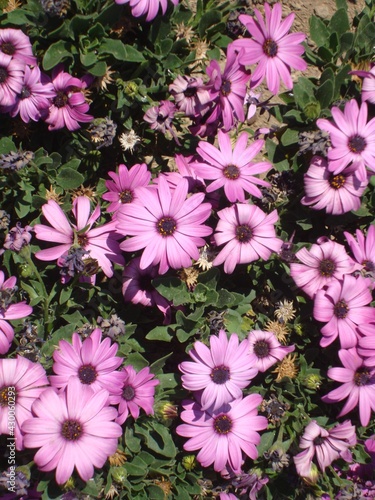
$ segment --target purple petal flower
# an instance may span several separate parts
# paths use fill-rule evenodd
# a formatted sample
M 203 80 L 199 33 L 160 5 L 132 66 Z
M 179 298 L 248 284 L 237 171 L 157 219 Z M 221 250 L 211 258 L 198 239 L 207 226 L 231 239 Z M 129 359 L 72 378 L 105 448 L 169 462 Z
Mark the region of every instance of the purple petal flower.
M 367 231 L 366 237 L 361 230 L 357 229 L 356 234 L 357 240 L 348 232 L 343 232 L 356 261 L 362 266 L 362 273 L 365 276 L 369 275 L 374 281 L 375 265 L 375 225 L 370 225 Z
M 250 357 L 252 361 L 252 365 L 257 368 L 260 372 L 264 372 L 277 362 L 282 360 L 287 354 L 294 351 L 295 346 L 282 346 L 277 339 L 274 333 L 257 330 L 252 330 L 248 336 Z
M 13 106 L 16 101 L 16 96 L 21 93 L 24 79 L 25 64 L 24 62 L 13 58 L 0 52 L 0 106 L 7 107 Z
M 20 29 L 7 28 L 3 29 L 0 29 L 0 51 L 1 53 L 23 62 L 24 64 L 35 65 L 37 64 L 37 59 L 33 55 L 31 43 L 29 37 L 20 30 Z
M 157 16 L 160 6 L 164 15 L 168 4 L 167 0 L 114 0 L 118 4 L 124 4 L 129 3 L 131 10 L 133 16 L 138 17 L 143 16 L 147 14 L 146 21 L 151 21 Z M 177 5 L 180 0 L 171 0 L 173 5 Z
M 204 112 L 207 107 L 207 105 L 211 100 L 211 95 L 201 78 L 190 77 L 183 75 L 179 75 L 169 87 L 169 91 L 174 98 L 178 110 L 183 112 L 188 116 L 194 116 Z

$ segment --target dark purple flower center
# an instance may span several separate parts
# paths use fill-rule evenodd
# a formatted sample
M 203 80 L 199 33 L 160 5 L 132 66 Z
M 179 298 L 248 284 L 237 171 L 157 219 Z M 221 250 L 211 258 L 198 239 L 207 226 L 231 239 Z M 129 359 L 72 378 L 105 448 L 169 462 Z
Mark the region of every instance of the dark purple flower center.
M 15 54 L 16 50 L 16 48 L 12 43 L 8 42 L 5 42 L 0 45 L 0 49 L 3 53 L 11 56 Z
M 72 419 L 68 420 L 65 420 L 62 426 L 61 433 L 64 438 L 69 441 L 77 441 L 81 436 L 83 432 L 82 425 L 77 420 L 73 420 Z
M 264 43 L 263 46 L 263 50 L 264 52 L 267 56 L 272 58 L 276 56 L 278 52 L 278 46 L 276 42 L 271 39 L 267 39 Z
M 82 383 L 85 384 L 89 385 L 96 381 L 97 375 L 97 373 L 95 369 L 92 365 L 84 365 L 79 368 L 78 373 L 79 378 Z
M 163 217 L 158 221 L 157 226 L 158 232 L 163 236 L 169 236 L 173 234 L 177 227 L 177 224 L 175 220 L 171 217 Z
M 6 82 L 6 81 L 8 77 L 8 71 L 4 68 L 0 68 L 0 84 Z
M 225 384 L 230 378 L 230 369 L 227 367 L 223 365 L 213 368 L 212 372 L 211 372 L 210 376 L 213 382 L 220 385 Z
M 256 341 L 253 348 L 254 352 L 258 358 L 263 358 L 268 356 L 270 352 L 270 347 L 268 342 L 264 340 Z
M 231 92 L 231 81 L 227 80 L 223 80 L 220 90 L 222 94 L 222 95 L 226 96 L 230 94 Z
M 236 166 L 232 164 L 229 164 L 231 165 L 227 165 L 223 170 L 223 173 L 226 178 L 232 180 L 237 180 L 240 175 L 240 169 Z
M 251 240 L 252 236 L 252 230 L 248 225 L 244 224 L 236 227 L 236 236 L 237 240 L 241 242 L 246 243 Z
M 152 284 L 152 277 L 148 274 L 144 275 L 142 275 L 138 277 L 139 287 L 140 290 L 145 291 L 150 291 L 154 290 L 154 288 Z
M 230 431 L 232 427 L 232 421 L 228 416 L 224 414 L 219 416 L 215 418 L 214 423 L 214 430 L 219 434 L 228 434 Z
M 27 98 L 31 96 L 31 92 L 29 88 L 26 86 L 24 86 L 21 91 L 20 96 L 21 99 L 23 99 Z
M 344 175 L 340 174 L 336 175 L 331 175 L 329 181 L 329 183 L 332 188 L 337 190 L 341 188 L 345 185 L 346 181 L 346 177 Z
M 185 97 L 189 98 L 194 97 L 196 96 L 197 92 L 197 88 L 195 87 L 187 87 L 187 89 L 183 92 Z
M 330 259 L 325 259 L 320 262 L 320 263 L 319 267 L 320 275 L 326 277 L 334 276 L 333 275 L 334 273 L 336 268 L 336 264 Z
M 63 108 L 67 103 L 69 98 L 68 97 L 63 91 L 59 91 L 53 101 L 54 105 L 58 108 Z
M 344 300 L 340 300 L 342 301 L 337 302 L 334 307 L 334 313 L 336 317 L 340 319 L 344 319 L 347 315 L 349 310 L 349 308 L 347 304 Z
M 354 153 L 361 153 L 366 147 L 366 142 L 364 138 L 358 135 L 356 135 L 351 137 L 348 141 L 348 146 L 350 150 Z
M 354 377 L 354 381 L 355 385 L 360 386 L 364 386 L 368 384 L 371 380 L 372 376 L 369 370 L 365 368 L 360 368 L 355 372 Z
M 131 190 L 126 189 L 120 193 L 120 202 L 123 204 L 131 203 L 133 200 L 133 194 Z
M 371 272 L 375 271 L 375 265 L 372 261 L 368 260 L 364 260 L 362 263 L 362 264 L 364 267 L 365 271 L 370 272 Z
M 156 118 L 157 123 L 162 124 L 165 122 L 168 117 L 168 115 L 164 115 L 161 113 L 160 112 L 157 116 L 157 120 Z
M 313 444 L 318 446 L 323 444 L 325 440 L 326 439 L 321 436 L 318 436 L 313 440 Z
M 5 386 L 0 389 L 0 407 L 7 407 L 9 403 L 9 391 L 10 393 L 9 387 Z M 14 395 L 14 391 L 15 392 L 13 388 L 11 390 Z
M 129 385 L 123 388 L 122 394 L 122 398 L 126 400 L 126 401 L 130 401 L 134 399 L 135 395 L 135 391 L 133 387 Z

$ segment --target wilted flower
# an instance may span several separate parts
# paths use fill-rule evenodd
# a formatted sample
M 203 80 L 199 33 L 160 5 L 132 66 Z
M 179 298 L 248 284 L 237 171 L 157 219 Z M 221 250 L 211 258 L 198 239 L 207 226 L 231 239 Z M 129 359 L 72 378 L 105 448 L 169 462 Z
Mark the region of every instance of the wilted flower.
M 91 141 L 96 145 L 96 149 L 100 149 L 103 147 L 107 147 L 111 146 L 116 135 L 117 125 L 115 122 L 108 117 L 103 118 L 98 118 L 94 119 L 93 123 L 87 128 L 87 132 L 89 133 Z
M 5 249 L 9 249 L 13 251 L 19 252 L 22 247 L 30 243 L 32 236 L 30 231 L 32 230 L 31 226 L 26 225 L 23 229 L 20 222 L 18 222 L 15 227 L 11 228 L 5 238 L 3 246 Z
M 278 365 L 271 373 L 277 373 L 276 382 L 280 382 L 285 377 L 293 379 L 298 375 L 298 369 L 295 362 L 298 354 L 289 354 L 283 358 L 283 359 Z
M 293 308 L 293 301 L 289 301 L 285 299 L 283 300 L 285 301 L 280 301 L 276 303 L 276 308 L 274 312 L 274 313 L 277 319 L 281 322 L 287 322 L 295 318 L 296 309 L 295 311 Z
M 5 154 L 0 154 L 0 168 L 14 170 L 19 170 L 23 168 L 29 164 L 33 160 L 35 155 L 32 151 L 24 151 L 20 150 L 16 152 L 12 152 Z
M 71 0 L 40 0 L 43 9 L 49 16 L 53 17 L 57 16 L 58 17 L 63 17 L 67 14 L 71 7 Z
M 166 100 L 162 100 L 159 104 L 148 109 L 143 117 L 144 120 L 150 124 L 150 128 L 165 134 L 167 130 L 169 131 L 178 144 L 178 140 L 175 132 L 172 127 L 172 121 L 174 117 L 176 110 L 175 105 L 171 102 Z
M 124 321 L 116 314 L 112 314 L 109 318 L 104 318 L 100 316 L 96 319 L 97 324 L 101 329 L 104 336 L 108 336 L 110 338 L 114 341 L 118 337 L 125 334 L 126 330 L 126 325 Z
M 135 147 L 141 140 L 141 138 L 137 135 L 133 129 L 132 128 L 129 132 L 125 132 L 120 135 L 119 137 L 119 141 L 121 146 L 124 151 L 128 151 L 129 150 L 132 154 Z

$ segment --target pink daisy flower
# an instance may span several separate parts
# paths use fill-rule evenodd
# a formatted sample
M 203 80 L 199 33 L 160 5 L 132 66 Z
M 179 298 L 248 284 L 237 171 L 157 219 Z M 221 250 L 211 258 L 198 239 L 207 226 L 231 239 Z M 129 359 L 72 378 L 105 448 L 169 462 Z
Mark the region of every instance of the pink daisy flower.
M 169 324 L 171 321 L 171 303 L 158 292 L 152 284 L 152 280 L 159 275 L 157 266 L 150 265 L 145 269 L 140 269 L 140 257 L 132 259 L 124 269 L 123 276 L 123 282 L 122 291 L 125 302 L 131 302 L 134 304 L 142 304 L 143 306 L 156 307 L 164 314 L 164 320 L 163 324 Z
M 194 451 L 200 449 L 197 459 L 203 467 L 209 467 L 212 463 L 215 471 L 219 472 L 228 466 L 236 473 L 240 472 L 243 461 L 243 452 L 253 460 L 257 458 L 258 452 L 256 447 L 260 442 L 260 436 L 258 432 L 267 428 L 267 418 L 258 415 L 257 407 L 262 401 L 262 397 L 257 394 L 252 394 L 242 399 L 238 399 L 221 407 L 215 413 L 211 409 L 203 411 L 199 403 L 187 400 L 183 405 L 184 410 L 181 414 L 181 418 L 185 423 L 175 428 L 178 435 L 190 438 L 183 446 L 186 451 Z
M 202 411 L 209 409 L 215 411 L 224 404 L 242 397 L 242 389 L 249 385 L 250 380 L 257 375 L 258 369 L 254 367 L 252 358 L 248 354 L 249 344 L 246 339 L 240 342 L 236 334 L 231 334 L 229 340 L 224 330 L 220 330 L 219 335 L 210 337 L 210 349 L 200 341 L 194 342 L 194 348 L 188 353 L 194 362 L 183 362 L 178 366 L 182 374 L 182 384 L 185 389 L 193 391 L 202 391 L 201 400 Z
M 351 71 L 348 73 L 357 75 L 363 78 L 361 90 L 361 97 L 362 101 L 367 101 L 375 105 L 375 66 L 371 67 L 370 71 L 363 71 L 361 70 Z
M 31 314 L 33 309 L 24 301 L 16 303 L 12 303 L 16 284 L 16 277 L 12 276 L 6 280 L 3 271 L 0 271 L 0 354 L 7 354 L 14 337 L 14 331 L 12 327 L 7 321 L 24 318 Z
M 312 472 L 312 466 L 313 460 L 315 457 L 322 472 L 337 459 L 341 458 L 348 462 L 352 462 L 352 455 L 349 448 L 356 445 L 357 443 L 355 426 L 348 420 L 335 426 L 328 430 L 319 426 L 314 419 L 306 426 L 303 436 L 301 437 L 299 447 L 305 450 L 293 457 L 298 474 L 303 477 L 313 480 L 315 475 Z
M 59 243 L 60 244 L 51 248 L 38 251 L 35 255 L 39 260 L 48 261 L 58 259 L 62 257 L 68 253 L 71 247 L 83 249 L 85 258 L 89 257 L 96 260 L 106 276 L 112 277 L 113 273 L 112 262 L 123 265 L 124 261 L 117 241 L 122 237 L 116 230 L 116 223 L 113 221 L 95 228 L 91 228 L 100 216 L 100 208 L 98 205 L 90 216 L 90 200 L 84 196 L 79 196 L 73 200 L 72 211 L 77 224 L 72 224 L 67 218 L 60 206 L 53 200 L 49 200 L 48 203 L 42 206 L 42 210 L 43 214 L 52 227 L 41 224 L 35 224 L 34 229 L 37 238 L 44 241 Z
M 347 400 L 338 417 L 344 416 L 357 406 L 359 407 L 360 421 L 362 426 L 366 427 L 369 423 L 371 415 L 371 410 L 375 412 L 375 366 L 369 367 L 365 366 L 363 359 L 358 354 L 356 348 L 352 348 L 347 350 L 343 349 L 339 350 L 338 354 L 342 364 L 345 367 L 338 367 L 330 368 L 327 373 L 328 377 L 343 384 L 341 386 L 331 391 L 326 395 L 322 397 L 322 402 L 335 404 L 347 398 Z
M 375 367 L 375 324 L 365 324 L 359 326 L 358 330 L 363 336 L 359 337 L 358 342 L 357 348 L 357 352 L 364 360 L 363 362 L 365 366 Z
M 121 364 L 124 358 L 116 356 L 118 349 L 118 344 L 114 342 L 111 346 L 111 341 L 108 337 L 102 340 L 102 332 L 100 328 L 95 328 L 90 336 L 83 341 L 77 333 L 73 333 L 71 344 L 65 340 L 60 340 L 58 350 L 54 350 L 53 357 L 54 361 L 53 368 L 55 375 L 50 375 L 51 386 L 55 387 L 59 389 L 64 389 L 68 384 L 70 378 L 74 378 L 84 385 L 89 385 L 95 393 L 105 388 L 111 396 L 120 393 L 120 387 L 122 380 L 121 372 L 115 371 Z
M 282 360 L 287 354 L 294 351 L 295 347 L 294 345 L 290 346 L 282 346 L 277 339 L 274 333 L 257 330 L 253 330 L 248 334 L 249 348 L 248 352 L 249 352 L 252 364 L 256 368 L 261 372 L 264 372 L 277 362 Z
M 17 450 L 23 450 L 23 434 L 21 431 L 21 426 L 25 420 L 32 417 L 31 408 L 33 403 L 46 388 L 49 385 L 45 370 L 39 363 L 34 363 L 24 357 L 18 356 L 16 359 L 0 359 L 0 434 L 10 434 L 10 430 L 13 429 L 11 435 L 15 438 Z M 10 409 L 13 414 L 13 419 L 10 418 Z
M 113 404 L 119 404 L 118 411 L 117 423 L 122 424 L 126 421 L 130 412 L 133 418 L 138 419 L 141 407 L 147 415 L 151 415 L 155 412 L 153 408 L 154 404 L 155 386 L 159 384 L 159 380 L 153 378 L 154 376 L 150 371 L 149 367 L 145 367 L 137 373 L 132 366 L 125 366 L 120 373 L 122 377 L 120 384 L 121 394 L 115 396 L 111 402 Z
M 138 17 L 143 16 L 147 14 L 146 21 L 152 21 L 157 15 L 161 6 L 163 15 L 165 14 L 168 4 L 167 0 L 114 0 L 118 4 L 124 4 L 129 3 L 131 10 L 133 16 Z M 175 6 L 178 4 L 179 0 L 171 0 L 173 5 Z
M 203 84 L 203 80 L 200 78 L 191 77 L 184 75 L 178 75 L 171 85 L 169 85 L 169 91 L 175 100 L 176 106 L 179 111 L 183 112 L 188 116 L 194 116 L 201 113 L 205 109 L 212 98 L 210 93 L 207 89 L 207 86 Z
M 329 132 L 332 146 L 328 152 L 328 167 L 331 172 L 338 174 L 350 165 L 350 169 L 361 183 L 367 181 L 367 176 L 366 167 L 375 173 L 375 117 L 367 122 L 368 112 L 367 104 L 365 102 L 359 107 L 356 101 L 352 99 L 345 104 L 344 113 L 337 106 L 331 109 L 334 123 L 326 119 L 317 119 L 317 126 L 322 130 Z
M 252 38 L 243 38 L 232 43 L 237 50 L 244 49 L 239 55 L 240 62 L 245 65 L 258 64 L 251 78 L 251 88 L 257 87 L 266 79 L 268 89 L 274 94 L 279 93 L 280 78 L 288 90 L 293 88 L 293 82 L 291 78 L 291 68 L 303 71 L 307 68 L 307 64 L 301 57 L 304 52 L 304 48 L 302 44 L 306 37 L 304 33 L 299 32 L 288 34 L 296 14 L 290 13 L 282 22 L 282 8 L 280 3 L 275 4 L 272 9 L 269 4 L 265 3 L 265 23 L 259 10 L 254 9 L 256 19 L 246 14 L 241 14 L 239 18 L 240 22 L 245 25 Z
M 366 306 L 372 301 L 372 295 L 370 291 L 366 280 L 361 277 L 356 277 L 349 275 L 344 275 L 342 280 L 336 280 L 332 281 L 326 290 L 318 290 L 315 296 L 313 314 L 315 319 L 327 323 L 321 330 L 323 337 L 320 342 L 321 347 L 325 347 L 329 345 L 339 336 L 341 348 L 346 349 L 353 347 L 357 344 L 358 338 L 356 328 L 360 323 L 375 322 L 375 308 Z
M 20 30 L 20 29 L 7 28 L 3 29 L 0 29 L 0 52 L 24 63 L 32 66 L 37 64 L 37 58 L 33 55 L 31 43 L 29 37 Z
M 198 248 L 204 246 L 205 242 L 203 237 L 211 234 L 212 230 L 203 224 L 210 215 L 211 205 L 207 203 L 202 203 L 205 195 L 201 193 L 194 194 L 187 199 L 188 183 L 187 179 L 182 179 L 172 192 L 167 181 L 161 176 L 157 188 L 139 187 L 137 193 L 138 198 L 131 204 L 124 205 L 117 215 L 117 227 L 123 234 L 133 236 L 121 243 L 121 249 L 131 252 L 144 248 L 140 263 L 141 269 L 145 269 L 149 266 L 159 264 L 159 273 L 164 275 L 170 267 L 177 269 L 191 266 L 191 259 L 197 260 L 199 256 Z
M 361 197 L 368 184 L 367 179 L 359 181 L 351 170 L 344 169 L 341 173 L 335 175 L 330 170 L 327 161 L 323 158 L 318 156 L 314 156 L 311 161 L 310 166 L 304 177 L 305 196 L 301 199 L 301 203 L 317 210 L 325 209 L 327 213 L 336 215 L 346 213 L 352 210 L 359 210 L 361 203 Z
M 209 193 L 215 191 L 223 187 L 226 196 L 230 202 L 245 202 L 245 192 L 260 199 L 263 196 L 256 184 L 267 187 L 271 185 L 267 181 L 254 177 L 258 174 L 266 172 L 273 167 L 269 162 L 254 162 L 250 161 L 260 152 L 264 144 L 263 140 L 256 140 L 247 148 L 248 134 L 243 131 L 238 138 L 233 150 L 229 134 L 219 130 L 218 137 L 219 149 L 205 141 L 200 141 L 196 151 L 201 157 L 203 161 L 191 163 L 197 174 L 197 175 L 205 179 L 214 181 L 205 189 Z
M 233 272 L 237 264 L 244 264 L 252 262 L 260 258 L 267 260 L 270 256 L 272 252 L 279 252 L 283 243 L 282 240 L 276 237 L 274 225 L 278 219 L 278 215 L 276 210 L 267 215 L 261 209 L 254 205 L 242 204 L 236 204 L 218 212 L 219 220 L 214 237 L 217 245 L 226 244 L 214 260 L 214 265 L 221 265 L 224 261 L 224 271 L 229 274 Z
M 102 468 L 110 455 L 114 454 L 117 448 L 118 439 L 123 433 L 121 426 L 113 421 L 117 415 L 117 409 L 108 406 L 108 391 L 102 390 L 96 393 L 89 387 L 81 385 L 77 379 L 71 379 L 66 389 L 58 395 L 52 387 L 44 391 L 34 403 L 32 408 L 34 416 L 23 423 L 22 430 L 25 434 L 24 441 L 25 447 L 32 448 L 39 448 L 34 457 L 34 461 L 41 471 L 51 471 L 56 469 L 56 483 L 63 484 L 70 478 L 75 467 L 83 481 L 87 481 L 94 476 L 94 467 Z
M 68 73 L 64 72 L 63 67 L 60 63 L 52 72 L 52 81 L 56 94 L 49 109 L 49 115 L 45 120 L 49 125 L 48 130 L 57 130 L 65 127 L 72 132 L 80 128 L 79 122 L 92 122 L 93 116 L 85 114 L 89 111 L 89 105 L 86 101 L 82 90 L 86 87 L 86 83 L 77 78 L 73 77 Z
M 114 172 L 109 172 L 108 174 L 112 179 L 105 182 L 106 187 L 109 191 L 103 194 L 102 198 L 110 203 L 107 209 L 107 212 L 116 212 L 124 204 L 131 203 L 136 198 L 135 191 L 136 188 L 142 186 L 146 186 L 150 183 L 151 175 L 147 168 L 147 166 L 144 162 L 143 164 L 135 164 L 129 170 L 124 164 L 120 164 L 118 168 L 118 175 Z
M 366 237 L 361 230 L 357 229 L 356 234 L 357 239 L 352 235 L 348 232 L 344 232 L 347 241 L 356 261 L 362 266 L 362 270 L 365 274 L 368 273 L 374 277 L 375 267 L 375 226 L 371 224 L 368 228 Z
M 318 240 L 319 244 L 313 244 L 310 249 L 304 248 L 301 249 L 295 254 L 301 263 L 290 263 L 290 273 L 297 286 L 303 290 L 311 299 L 313 298 L 318 290 L 325 288 L 332 282 L 340 279 L 347 274 L 351 274 L 360 267 L 348 256 L 344 246 L 333 241 L 324 238 Z
M 175 132 L 172 127 L 172 122 L 175 115 L 176 109 L 175 105 L 171 102 L 167 100 L 162 100 L 158 105 L 150 107 L 146 112 L 143 118 L 146 122 L 150 124 L 150 129 L 158 131 L 165 134 L 168 130 L 178 143 L 178 140 Z
M 21 93 L 24 79 L 25 63 L 2 53 L 0 53 L 0 106 L 6 107 L 13 106 L 16 101 L 16 96 Z

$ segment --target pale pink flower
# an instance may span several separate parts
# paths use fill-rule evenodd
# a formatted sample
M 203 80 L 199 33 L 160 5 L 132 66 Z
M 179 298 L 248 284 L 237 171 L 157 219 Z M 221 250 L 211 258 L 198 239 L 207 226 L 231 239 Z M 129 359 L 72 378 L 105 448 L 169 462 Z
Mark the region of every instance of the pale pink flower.
M 357 326 L 363 323 L 375 321 L 375 308 L 368 306 L 372 300 L 372 295 L 370 291 L 366 280 L 360 276 L 356 277 L 349 275 L 344 275 L 342 280 L 335 280 L 331 282 L 326 290 L 322 289 L 315 294 L 313 315 L 315 319 L 327 324 L 320 330 L 323 336 L 320 342 L 321 347 L 325 347 L 329 345 L 339 336 L 341 348 L 346 349 L 353 347 L 357 344 L 358 339 Z
M 56 469 L 56 480 L 57 484 L 63 484 L 72 476 L 74 467 L 84 482 L 92 478 L 94 474 L 94 467 L 101 469 L 109 456 L 115 453 L 118 443 L 118 439 L 123 433 L 121 426 L 114 421 L 117 415 L 117 409 L 108 406 L 108 392 L 103 389 L 96 393 L 89 387 L 81 385 L 78 380 L 72 378 L 65 390 L 57 394 L 53 388 L 46 389 L 34 403 L 32 409 L 34 416 L 23 423 L 22 430 L 25 434 L 24 445 L 29 448 L 39 448 L 34 457 L 34 461 L 41 471 L 46 472 Z
M 226 244 L 214 260 L 214 265 L 221 265 L 224 261 L 224 271 L 229 274 L 233 272 L 237 264 L 246 264 L 252 262 L 260 258 L 267 260 L 270 256 L 272 252 L 278 252 L 281 248 L 283 241 L 276 237 L 275 229 L 274 225 L 278 219 L 278 215 L 276 209 L 268 215 L 255 205 L 243 204 L 238 203 L 218 212 L 219 220 L 214 237 L 217 245 Z
M 370 71 L 357 70 L 349 72 L 350 74 L 354 74 L 363 78 L 361 90 L 361 97 L 362 101 L 367 101 L 375 105 L 375 66 L 372 66 Z
M 157 15 L 161 6 L 162 14 L 165 14 L 167 8 L 168 2 L 167 0 L 114 0 L 118 4 L 124 4 L 129 3 L 131 9 L 132 15 L 136 17 L 141 17 L 147 14 L 146 21 L 152 21 Z M 179 0 L 170 0 L 175 7 L 178 4 Z
M 349 256 L 346 251 L 344 246 L 328 239 L 323 238 L 318 240 L 318 244 L 313 244 L 310 249 L 304 248 L 300 249 L 295 255 L 301 263 L 290 263 L 290 273 L 297 286 L 303 290 L 310 298 L 314 297 L 317 291 L 326 287 L 332 282 L 336 280 L 341 279 L 344 275 L 352 273 L 360 268 Z
M 144 249 L 141 258 L 140 265 L 141 269 L 145 269 L 149 266 L 159 264 L 159 274 L 165 274 L 170 266 L 174 269 L 191 266 L 192 259 L 196 260 L 200 257 L 198 248 L 204 246 L 205 242 L 203 237 L 211 234 L 212 230 L 203 224 L 210 215 L 211 205 L 207 203 L 203 203 L 204 193 L 197 193 L 187 198 L 188 184 L 187 179 L 182 179 L 175 189 L 171 190 L 166 179 L 160 176 L 157 188 L 142 187 L 138 188 L 136 200 L 130 204 L 124 205 L 117 215 L 117 229 L 123 233 L 132 237 L 121 243 L 121 248 L 128 252 Z
M 12 303 L 16 285 L 16 277 L 12 276 L 6 280 L 3 271 L 0 271 L 0 354 L 3 354 L 7 353 L 14 338 L 14 331 L 12 326 L 7 322 L 10 320 L 20 319 L 29 316 L 32 312 L 32 306 L 27 305 L 25 301 L 16 303 Z
M 345 231 L 344 234 L 356 261 L 360 264 L 365 275 L 368 273 L 374 279 L 375 265 L 375 227 L 372 223 L 368 228 L 366 236 L 364 234 L 360 229 L 355 230 L 357 239 L 351 234 Z
M 345 367 L 338 367 L 330 368 L 327 373 L 328 377 L 342 384 L 341 386 L 331 391 L 321 398 L 326 403 L 336 404 L 344 399 L 348 399 L 338 415 L 338 417 L 345 415 L 358 406 L 361 425 L 365 427 L 370 423 L 371 411 L 375 411 L 375 366 L 369 367 L 365 366 L 363 359 L 358 354 L 356 348 L 352 348 L 347 350 L 343 349 L 339 350 L 338 354 L 342 364 Z
M 357 350 L 358 354 L 365 360 L 363 362 L 365 366 L 375 367 L 375 324 L 363 324 L 358 327 L 359 333 L 363 335 L 359 337 L 358 341 Z
M 23 450 L 23 434 L 21 431 L 21 426 L 25 420 L 32 417 L 31 408 L 33 403 L 46 388 L 48 385 L 48 380 L 44 368 L 38 363 L 34 363 L 24 357 L 18 356 L 14 359 L 0 359 L 0 434 L 11 434 L 16 442 L 16 450 Z M 13 420 L 10 419 L 10 410 L 12 410 Z M 12 426 L 13 432 L 11 432 L 10 422 Z
M 306 427 L 303 436 L 301 437 L 299 447 L 305 450 L 293 457 L 298 474 L 303 477 L 313 480 L 312 465 L 313 460 L 315 458 L 322 472 L 334 461 L 341 458 L 348 462 L 352 462 L 352 455 L 349 449 L 357 444 L 356 433 L 355 426 L 348 420 L 327 430 L 318 425 L 316 421 L 312 420 Z
M 16 101 L 16 96 L 21 93 L 24 79 L 25 63 L 2 53 L 0 53 L 0 106 L 5 107 L 9 107 L 14 105 Z
M 306 37 L 305 33 L 297 32 L 288 34 L 296 14 L 290 13 L 282 22 L 282 4 L 276 3 L 272 9 L 266 2 L 264 6 L 265 14 L 265 22 L 259 10 L 254 9 L 256 19 L 246 14 L 241 14 L 239 18 L 240 22 L 245 25 L 252 38 L 237 39 L 233 44 L 236 49 L 240 51 L 239 59 L 242 64 L 247 65 L 257 64 L 251 78 L 251 88 L 257 87 L 266 79 L 268 89 L 274 94 L 279 93 L 280 78 L 288 90 L 292 89 L 291 68 L 303 71 L 307 68 L 307 64 L 301 57 L 304 52 L 304 48 L 302 44 Z
M 224 405 L 215 412 L 210 409 L 203 411 L 199 403 L 191 401 L 184 401 L 183 406 L 184 410 L 181 414 L 181 418 L 185 423 L 175 428 L 178 435 L 190 438 L 183 446 L 186 451 L 200 450 L 197 455 L 197 459 L 203 467 L 209 467 L 212 463 L 215 471 L 220 472 L 228 466 L 236 473 L 240 472 L 243 461 L 243 453 L 254 460 L 259 456 L 256 446 L 260 443 L 260 436 L 258 432 L 267 428 L 267 418 L 258 415 L 257 407 L 262 401 L 262 397 L 257 394 L 251 394 L 242 399 L 237 399 L 230 403 Z
M 371 171 L 375 172 L 375 117 L 368 121 L 368 108 L 365 102 L 359 107 L 356 100 L 352 99 L 346 103 L 343 113 L 338 107 L 333 107 L 331 111 L 334 121 L 334 123 L 326 119 L 317 119 L 317 126 L 322 130 L 329 132 L 332 146 L 328 152 L 328 169 L 336 175 L 343 171 L 348 165 L 352 171 L 361 183 L 367 180 L 366 166 Z
M 251 359 L 252 365 L 261 372 L 268 370 L 271 366 L 280 361 L 289 353 L 294 351 L 295 347 L 294 345 L 290 346 L 282 346 L 273 332 L 269 332 L 258 330 L 253 330 L 248 334 L 249 347 L 248 351 Z
M 219 335 L 210 337 L 210 348 L 198 340 L 194 344 L 194 348 L 188 352 L 193 362 L 186 361 L 179 364 L 179 368 L 182 373 L 182 384 L 185 389 L 193 391 L 202 391 L 201 400 L 202 411 L 209 409 L 215 411 L 224 404 L 242 397 L 242 389 L 249 385 L 250 380 L 258 374 L 258 368 L 254 366 L 252 358 L 248 355 L 249 343 L 246 339 L 240 342 L 236 334 L 231 334 L 229 340 L 224 330 L 220 330 Z
M 305 196 L 301 199 L 301 203 L 310 207 L 316 210 L 324 209 L 327 213 L 337 215 L 343 214 L 360 208 L 361 202 L 361 197 L 368 184 L 367 179 L 361 181 L 356 178 L 352 170 L 345 169 L 338 174 L 333 174 L 330 170 L 328 162 L 323 158 L 318 156 L 314 156 L 311 161 L 310 166 L 304 177 Z
M 199 177 L 214 181 L 205 189 L 209 193 L 223 187 L 226 196 L 230 202 L 245 202 L 245 192 L 260 199 L 263 195 L 257 185 L 268 187 L 270 184 L 266 181 L 255 176 L 257 175 L 266 172 L 272 168 L 271 164 L 265 161 L 257 162 L 252 161 L 256 155 L 260 152 L 264 144 L 263 140 L 254 141 L 251 145 L 247 147 L 248 135 L 246 132 L 242 132 L 238 138 L 233 149 L 232 148 L 231 141 L 228 133 L 219 130 L 218 135 L 219 149 L 208 142 L 204 141 L 200 141 L 196 151 L 204 161 L 198 161 L 191 164 Z
M 183 112 L 188 116 L 194 116 L 201 113 L 205 109 L 212 98 L 210 93 L 201 78 L 190 77 L 185 75 L 178 75 L 171 85 L 169 85 L 169 90 L 175 101 L 177 109 Z
M 3 29 L 0 29 L 0 51 L 1 53 L 23 62 L 24 64 L 35 65 L 37 64 L 37 58 L 33 55 L 32 46 L 29 37 L 20 30 L 20 29 L 7 28 Z
M 142 369 L 137 373 L 132 366 L 125 366 L 120 373 L 122 377 L 119 385 L 121 393 L 113 398 L 112 404 L 118 404 L 118 411 L 119 415 L 116 419 L 116 423 L 123 424 L 126 420 L 130 412 L 133 418 L 138 419 L 141 407 L 147 415 L 153 415 L 154 411 L 153 407 L 154 405 L 155 386 L 159 384 L 159 380 L 155 379 L 148 366 Z

